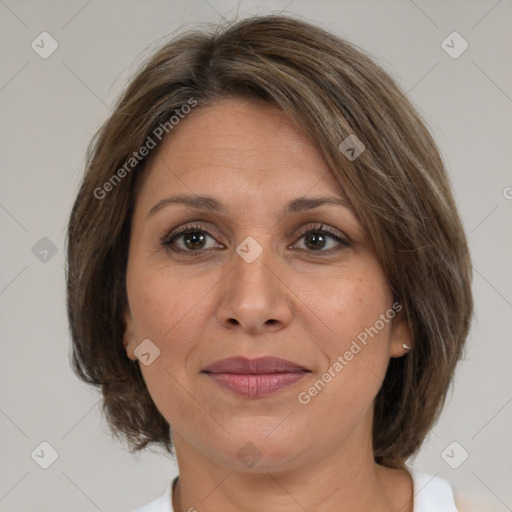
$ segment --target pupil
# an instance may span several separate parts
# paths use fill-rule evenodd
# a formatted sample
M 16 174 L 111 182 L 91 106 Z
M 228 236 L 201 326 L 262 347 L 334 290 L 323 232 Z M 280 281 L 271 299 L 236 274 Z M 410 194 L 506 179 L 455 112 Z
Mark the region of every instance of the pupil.
M 203 233 L 197 232 L 186 234 L 184 238 L 185 244 L 190 248 L 200 248 L 204 244 L 205 238 Z M 306 241 L 306 245 L 311 249 L 316 250 L 320 249 L 324 246 L 325 242 L 325 237 L 321 234 L 308 234 Z
M 199 248 L 204 244 L 204 240 L 205 240 L 204 234 L 197 232 L 193 232 L 195 233 L 187 233 L 185 237 L 184 236 L 185 245 L 186 245 L 190 248 Z
M 323 235 L 321 234 L 309 234 L 306 239 L 306 245 L 310 248 L 314 250 L 317 250 L 322 248 L 325 243 L 325 239 Z M 321 242 L 320 246 L 317 242 Z

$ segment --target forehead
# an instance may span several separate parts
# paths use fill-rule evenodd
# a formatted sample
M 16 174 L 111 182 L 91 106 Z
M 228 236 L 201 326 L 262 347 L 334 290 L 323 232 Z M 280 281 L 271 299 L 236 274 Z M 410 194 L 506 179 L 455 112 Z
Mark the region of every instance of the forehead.
M 310 191 L 317 193 L 331 192 L 342 197 L 341 190 L 315 142 L 303 131 L 296 127 L 286 115 L 270 104 L 238 99 L 220 100 L 210 106 L 196 108 L 179 123 L 165 140 L 147 172 L 141 192 L 141 200 L 150 195 L 152 200 L 164 191 L 181 191 L 194 194 L 222 192 L 236 190 L 238 195 L 255 197 L 260 192 L 277 200 L 287 195 L 295 197 L 305 195 Z

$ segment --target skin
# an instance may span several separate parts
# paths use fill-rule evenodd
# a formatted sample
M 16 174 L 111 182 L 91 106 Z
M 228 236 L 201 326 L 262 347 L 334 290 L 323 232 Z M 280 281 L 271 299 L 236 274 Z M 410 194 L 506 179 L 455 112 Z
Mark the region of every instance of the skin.
M 412 346 L 410 330 L 399 313 L 307 404 L 299 403 L 298 394 L 307 390 L 350 347 L 353 340 L 392 307 L 393 299 L 382 268 L 364 230 L 354 213 L 343 205 L 323 205 L 307 211 L 283 214 L 286 204 L 299 197 L 344 196 L 316 145 L 274 107 L 230 98 L 195 110 L 177 125 L 156 156 L 139 191 L 134 210 L 127 269 L 128 303 L 124 342 L 128 357 L 135 360 L 135 348 L 148 338 L 160 349 L 160 355 L 148 366 L 139 363 L 150 394 L 161 414 L 170 422 L 180 475 L 174 496 L 174 511 L 347 511 L 411 511 L 413 491 L 409 472 L 381 467 L 373 462 L 372 434 L 373 400 L 380 389 L 390 358 L 406 354 L 403 344 Z M 257 399 L 241 397 L 216 385 L 202 370 L 215 361 L 238 354 L 251 358 L 269 354 L 298 363 L 310 370 L 300 382 L 269 396 Z M 182 204 L 169 204 L 148 216 L 149 211 L 162 199 L 180 194 L 212 196 L 223 204 L 223 211 L 215 212 Z M 189 252 L 177 253 L 160 243 L 179 227 L 198 224 L 205 238 L 201 254 L 190 235 L 174 238 L 174 246 Z M 259 257 L 249 264 L 235 250 L 250 235 L 263 250 Z M 329 228 L 348 245 L 328 236 L 316 241 L 302 234 L 320 224 Z M 261 458 L 250 468 L 236 455 L 248 442 Z

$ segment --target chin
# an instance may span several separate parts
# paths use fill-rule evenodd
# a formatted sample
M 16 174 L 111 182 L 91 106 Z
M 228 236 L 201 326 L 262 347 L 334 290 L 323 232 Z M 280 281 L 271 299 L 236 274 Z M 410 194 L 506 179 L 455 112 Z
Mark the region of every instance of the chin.
M 229 457 L 236 466 L 237 470 L 239 470 L 255 473 L 271 471 L 286 470 L 292 467 L 292 463 L 300 456 L 300 452 L 305 446 L 294 439 L 297 437 L 288 431 L 278 432 L 279 428 L 275 429 L 279 422 L 275 422 L 270 429 L 267 424 L 261 429 L 250 427 L 243 430 L 241 428 L 238 432 L 244 432 L 243 436 L 238 436 L 232 440 L 231 446 L 229 448 Z M 306 433 L 302 437 L 304 440 Z

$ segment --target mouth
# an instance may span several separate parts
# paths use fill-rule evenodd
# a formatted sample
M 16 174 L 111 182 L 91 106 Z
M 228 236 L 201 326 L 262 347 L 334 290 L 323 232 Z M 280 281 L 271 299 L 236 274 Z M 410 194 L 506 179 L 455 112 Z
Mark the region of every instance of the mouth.
M 234 357 L 220 360 L 205 368 L 202 372 L 222 388 L 243 397 L 250 398 L 258 398 L 270 395 L 294 385 L 302 379 L 311 371 L 296 363 L 279 358 L 271 357 L 262 357 L 254 359 L 249 359 L 242 357 Z

